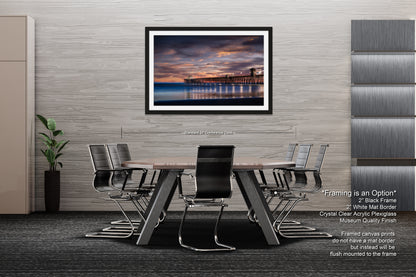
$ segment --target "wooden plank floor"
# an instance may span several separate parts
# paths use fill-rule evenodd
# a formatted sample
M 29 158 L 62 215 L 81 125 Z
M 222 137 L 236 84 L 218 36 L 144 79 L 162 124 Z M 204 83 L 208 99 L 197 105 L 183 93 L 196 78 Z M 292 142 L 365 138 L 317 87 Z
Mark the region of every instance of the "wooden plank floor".
M 225 212 L 220 228 L 220 237 L 224 243 L 228 243 L 237 247 L 237 251 L 226 253 L 197 253 L 181 248 L 177 241 L 177 232 L 180 220 L 180 213 L 169 213 L 166 222 L 157 229 L 152 238 L 150 246 L 140 247 L 135 245 L 135 239 L 100 239 L 84 238 L 85 233 L 105 227 L 109 220 L 120 218 L 120 214 L 113 212 L 64 212 L 54 214 L 38 213 L 27 215 L 0 215 L 0 276 L 178 276 L 340 276 L 415 276 L 416 270 L 414 259 L 416 254 L 415 213 L 400 213 L 397 217 L 399 223 L 384 225 L 363 225 L 339 223 L 339 218 L 321 218 L 317 212 L 294 212 L 293 217 L 341 238 L 341 231 L 372 231 L 383 230 L 396 232 L 397 257 L 329 257 L 329 251 L 347 250 L 347 245 L 336 245 L 329 239 L 307 239 L 299 240 L 281 239 L 281 245 L 276 247 L 268 247 L 258 226 L 248 222 L 243 212 Z M 210 244 L 212 227 L 215 221 L 214 214 L 191 213 L 189 223 L 185 226 L 184 239 L 188 242 L 206 246 Z

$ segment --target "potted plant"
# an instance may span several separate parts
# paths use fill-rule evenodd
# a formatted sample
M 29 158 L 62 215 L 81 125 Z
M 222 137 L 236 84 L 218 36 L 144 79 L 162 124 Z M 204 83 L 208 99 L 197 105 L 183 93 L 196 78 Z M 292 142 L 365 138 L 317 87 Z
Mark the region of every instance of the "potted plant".
M 62 168 L 62 163 L 58 162 L 58 158 L 62 156 L 63 153 L 61 152 L 65 146 L 69 143 L 69 140 L 58 140 L 57 136 L 58 137 L 65 133 L 61 130 L 56 130 L 56 123 L 54 119 L 50 118 L 47 119 L 41 115 L 37 115 L 37 118 L 41 121 L 48 131 L 47 133 L 41 132 L 39 133 L 42 141 L 46 147 L 46 149 L 41 149 L 41 151 L 46 158 L 48 162 L 49 166 L 49 170 L 44 173 L 45 180 L 44 184 L 45 206 L 46 211 L 50 212 L 54 212 L 59 210 L 60 197 L 60 171 L 56 169 L 59 167 Z

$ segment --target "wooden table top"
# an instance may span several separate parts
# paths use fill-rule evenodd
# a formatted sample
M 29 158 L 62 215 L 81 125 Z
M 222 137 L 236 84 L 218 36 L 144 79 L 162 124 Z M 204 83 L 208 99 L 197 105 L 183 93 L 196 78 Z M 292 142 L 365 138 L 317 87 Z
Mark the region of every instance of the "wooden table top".
M 122 163 L 122 166 L 126 167 L 135 168 L 140 168 L 160 170 L 161 169 L 195 169 L 196 163 L 196 157 L 159 157 L 155 158 L 127 161 Z M 291 167 L 295 166 L 295 163 L 290 161 L 282 161 L 271 159 L 267 159 L 251 157 L 234 157 L 233 169 L 248 169 L 257 170 L 270 169 L 282 167 Z

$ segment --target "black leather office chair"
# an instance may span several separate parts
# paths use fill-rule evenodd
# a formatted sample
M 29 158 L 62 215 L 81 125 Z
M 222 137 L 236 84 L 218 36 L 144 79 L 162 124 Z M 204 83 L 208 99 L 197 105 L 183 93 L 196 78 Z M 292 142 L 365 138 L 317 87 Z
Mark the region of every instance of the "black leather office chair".
M 320 174 L 326 150 L 330 146 L 327 144 L 320 145 L 320 148 L 316 160 L 314 168 L 291 168 L 286 170 L 294 173 L 295 180 L 293 185 L 291 183 L 289 193 L 282 193 L 278 196 L 281 200 L 277 206 L 281 206 L 285 201 L 286 203 L 274 222 L 275 230 L 284 237 L 289 238 L 329 238 L 333 236 L 325 232 L 318 232 L 313 228 L 304 226 L 304 228 L 283 227 L 282 224 L 294 208 L 299 202 L 308 201 L 306 197 L 306 193 L 316 193 L 321 191 L 322 185 L 322 181 Z M 315 182 L 311 188 L 308 184 L 307 173 L 312 173 Z
M 119 208 L 129 224 L 129 228 L 121 228 L 119 229 L 111 227 L 105 228 L 101 231 L 86 234 L 86 237 L 105 238 L 127 238 L 132 236 L 137 230 L 132 221 L 120 203 L 127 202 L 131 202 L 138 211 L 140 218 L 144 220 L 142 209 L 138 201 L 149 194 L 149 190 L 126 187 L 128 179 L 128 171 L 121 169 L 113 169 L 110 164 L 105 145 L 99 145 L 89 145 L 88 147 L 94 171 L 93 188 L 98 192 L 106 192 L 108 196 L 107 200 L 113 201 Z M 119 177 L 124 175 L 124 179 Z
M 230 198 L 232 193 L 232 171 L 234 150 L 235 146 L 223 146 L 215 145 L 213 146 L 199 146 L 198 151 L 196 169 L 194 178 L 196 191 L 194 195 L 183 195 L 183 199 L 185 203 L 185 207 L 178 234 L 179 243 L 182 247 L 196 251 L 230 251 L 235 250 L 235 247 L 223 244 L 219 242 L 217 230 L 225 206 L 229 206 L 223 202 L 225 198 Z M 215 225 L 214 234 L 214 241 L 219 248 L 199 248 L 185 244 L 182 237 L 182 232 L 188 208 L 197 207 L 214 207 L 216 206 L 221 208 Z

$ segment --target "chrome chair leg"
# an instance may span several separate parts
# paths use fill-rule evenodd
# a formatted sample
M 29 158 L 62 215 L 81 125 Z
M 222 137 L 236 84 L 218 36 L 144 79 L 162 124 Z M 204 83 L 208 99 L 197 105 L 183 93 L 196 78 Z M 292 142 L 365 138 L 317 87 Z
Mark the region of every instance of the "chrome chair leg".
M 255 223 L 259 222 L 258 221 L 256 216 L 252 207 L 248 210 L 247 216 L 250 222 Z M 270 203 L 273 199 L 273 197 L 269 195 L 268 194 L 265 198 L 266 201 L 269 206 Z
M 147 197 L 143 197 L 143 201 L 146 208 L 147 207 L 149 203 L 149 199 L 148 201 Z
M 203 252 L 225 251 L 232 251 L 237 249 L 235 247 L 226 245 L 219 242 L 218 238 L 218 234 L 217 234 L 219 222 L 221 218 L 224 206 L 222 204 L 221 209 L 217 219 L 214 231 L 214 240 L 216 244 L 223 248 L 199 248 L 188 245 L 183 242 L 182 234 L 183 228 L 184 223 L 189 206 L 187 205 L 186 204 L 185 208 L 180 225 L 178 233 L 178 238 L 180 246 L 194 251 Z
M 127 229 L 111 228 L 113 227 L 104 228 L 102 231 L 98 232 L 87 233 L 85 236 L 87 237 L 96 238 L 128 238 L 132 236 L 135 232 L 137 229 L 133 224 L 133 223 L 130 218 L 124 210 L 121 205 L 117 200 L 113 199 L 112 199 L 120 209 L 123 214 L 128 222 L 129 222 L 130 227 Z
M 277 232 L 281 233 L 281 226 L 284 221 L 295 206 L 300 200 L 301 199 L 296 199 L 298 200 L 287 200 L 287 202 L 278 216 L 275 220 L 273 224 L 274 227 Z M 282 200 L 279 204 L 283 202 L 285 200 Z
M 186 205 L 183 213 L 182 218 L 179 229 L 178 234 L 178 239 L 180 246 L 193 250 L 195 250 L 196 249 L 183 243 L 182 235 L 183 227 L 187 212 L 188 208 L 188 205 Z
M 332 236 L 331 234 L 324 232 L 318 232 L 315 228 L 304 226 L 282 226 L 282 224 L 297 204 L 301 199 L 300 198 L 295 200 L 287 200 L 286 204 L 277 218 L 273 224 L 275 229 L 282 237 L 287 238 L 331 238 Z
M 138 215 L 139 213 L 140 221 L 145 221 L 144 213 L 144 209 L 143 208 L 140 204 L 140 202 L 136 199 L 133 198 L 132 201 L 133 204 L 136 208 Z
M 141 205 L 138 199 L 132 198 L 133 205 L 134 205 L 137 210 L 138 214 L 139 214 L 140 218 L 139 220 L 131 220 L 132 224 L 136 226 L 140 225 L 144 217 L 143 216 L 145 209 L 142 204 Z M 130 222 L 127 220 L 118 220 L 110 222 L 113 225 L 130 225 Z M 141 198 L 143 198 L 142 196 Z
M 113 225 L 129 225 L 129 222 L 126 220 L 114 220 L 116 221 L 111 221 L 110 224 Z M 131 220 L 134 226 L 135 225 L 139 225 L 141 222 L 141 220 Z
M 290 220 L 292 221 L 284 221 L 282 224 L 289 227 L 300 228 L 306 228 L 303 226 L 295 226 L 297 225 L 301 225 L 301 223 L 302 222 Z M 250 208 L 247 214 L 247 216 L 250 222 L 255 223 L 259 222 L 258 221 L 253 209 L 251 208 Z M 277 211 L 280 206 L 282 201 L 280 202 L 279 202 L 272 212 L 273 216 L 277 213 Z M 275 198 L 273 197 L 268 198 L 270 199 L 266 199 L 268 205 L 270 205 L 271 201 Z
M 161 214 L 159 218 L 159 223 L 163 223 L 165 221 L 167 214 L 165 210 L 162 210 Z
M 217 250 L 232 251 L 236 250 L 236 248 L 232 246 L 226 245 L 222 243 L 219 242 L 218 235 L 217 230 L 218 232 L 218 226 L 223 212 L 224 206 L 225 205 L 222 205 L 217 219 L 214 231 L 214 240 L 217 245 L 224 248 L 225 249 L 219 249 Z
M 255 219 L 255 215 L 253 210 L 251 207 L 247 213 L 247 218 L 248 218 L 250 222 L 255 223 L 258 221 Z
M 139 212 L 139 216 L 140 216 L 142 221 L 145 221 L 146 220 L 144 216 L 145 212 L 145 210 L 141 204 L 140 206 L 140 203 L 136 198 L 134 202 L 133 200 L 133 202 L 137 209 L 138 214 Z M 158 220 L 158 221 L 154 227 L 155 228 L 157 228 L 159 226 L 160 222 L 160 220 Z
M 282 204 L 284 201 L 283 199 L 280 199 L 280 201 L 273 210 L 272 212 L 272 216 L 274 217 L 276 213 L 277 213 L 279 208 Z M 278 217 L 279 218 L 281 214 L 281 211 L 276 219 L 276 221 Z
M 302 229 L 306 228 L 311 231 L 310 227 L 301 226 L 302 223 L 298 221 L 289 220 L 285 220 L 281 222 L 281 225 L 284 225 L 283 228 L 298 229 Z M 277 213 L 279 208 L 282 204 L 284 201 L 282 198 L 280 201 L 273 210 L 272 212 L 273 218 Z M 279 217 L 282 212 L 283 211 L 281 211 L 275 221 L 279 219 Z M 278 222 L 280 222 L 279 220 Z

